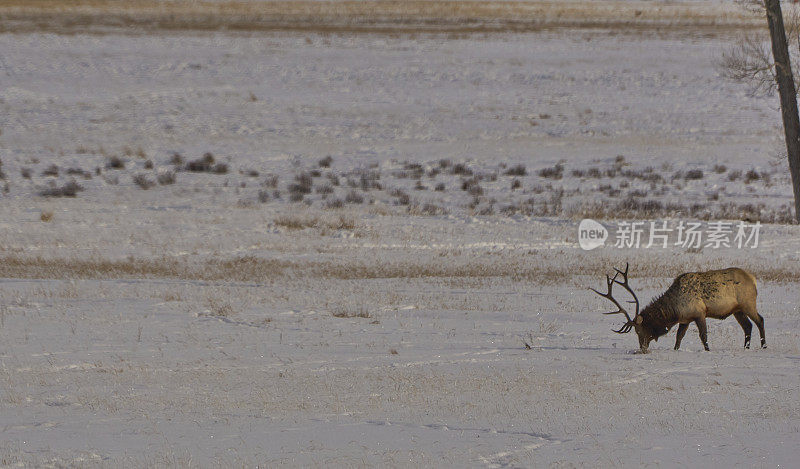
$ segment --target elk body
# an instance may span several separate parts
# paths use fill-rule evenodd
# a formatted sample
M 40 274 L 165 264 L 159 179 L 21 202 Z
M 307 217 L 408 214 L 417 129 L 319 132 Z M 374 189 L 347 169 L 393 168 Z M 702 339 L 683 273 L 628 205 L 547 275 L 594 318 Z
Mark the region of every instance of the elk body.
M 591 289 L 615 304 L 619 310 L 603 314 L 624 314 L 628 321 L 624 326 L 615 332 L 626 333 L 634 329 L 638 335 L 641 352 L 647 353 L 650 342 L 666 334 L 673 325 L 679 324 L 674 349 L 678 349 L 690 323 L 694 322 L 698 328 L 700 337 L 705 349 L 708 351 L 706 318 L 724 319 L 733 314 L 743 329 L 745 336 L 744 348 L 750 349 L 750 344 L 752 327 L 751 319 L 759 329 L 762 349 L 766 347 L 763 317 L 757 312 L 756 303 L 757 290 L 755 276 L 739 268 L 686 273 L 679 275 L 665 293 L 655 299 L 640 312 L 638 299 L 628 283 L 628 264 L 624 272 L 615 268 L 616 274 L 612 277 L 606 276 L 607 294 Z M 636 308 L 635 316 L 631 318 L 628 313 L 613 296 L 612 289 L 615 284 L 621 286 L 631 294 Z M 617 279 L 621 275 L 623 280 Z

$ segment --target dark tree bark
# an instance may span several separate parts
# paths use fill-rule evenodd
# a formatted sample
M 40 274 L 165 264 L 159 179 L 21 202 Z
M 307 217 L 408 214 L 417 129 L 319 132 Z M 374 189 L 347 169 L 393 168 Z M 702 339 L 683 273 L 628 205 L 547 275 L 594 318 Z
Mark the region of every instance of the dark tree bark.
M 765 0 L 766 14 L 771 38 L 772 48 L 775 64 L 776 78 L 780 99 L 787 151 L 795 201 L 795 220 L 800 223 L 800 120 L 798 113 L 797 96 L 791 67 L 788 47 L 780 4 L 780 0 Z

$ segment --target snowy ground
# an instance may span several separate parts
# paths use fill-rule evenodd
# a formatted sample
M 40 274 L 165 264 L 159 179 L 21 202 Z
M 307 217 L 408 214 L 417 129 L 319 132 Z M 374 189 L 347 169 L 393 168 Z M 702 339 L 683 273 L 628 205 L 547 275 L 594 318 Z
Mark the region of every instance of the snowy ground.
M 776 97 L 751 98 L 741 86 L 720 80 L 713 64 L 730 36 L 687 29 L 656 32 L 579 29 L 520 34 L 459 35 L 445 34 L 192 33 L 78 35 L 0 34 L 0 158 L 7 188 L 0 203 L 0 465 L 157 466 L 528 466 L 792 466 L 800 453 L 800 309 L 800 228 L 778 224 L 790 199 Z M 631 262 L 631 280 L 643 300 L 659 295 L 680 272 L 736 265 L 752 271 L 759 280 L 759 310 L 766 320 L 768 350 L 742 350 L 743 332 L 734 319 L 710 322 L 710 352 L 704 352 L 693 325 L 679 352 L 673 351 L 674 332 L 655 344 L 650 355 L 633 354 L 637 339 L 612 333 L 619 320 L 599 314 L 610 307 L 586 288 L 602 286 L 604 272 Z M 757 249 L 578 249 L 577 222 L 586 214 L 602 219 L 609 228 L 636 219 L 764 221 Z M 208 152 L 228 169 L 194 173 L 185 166 Z M 74 182 L 81 186 L 75 197 L 44 197 Z

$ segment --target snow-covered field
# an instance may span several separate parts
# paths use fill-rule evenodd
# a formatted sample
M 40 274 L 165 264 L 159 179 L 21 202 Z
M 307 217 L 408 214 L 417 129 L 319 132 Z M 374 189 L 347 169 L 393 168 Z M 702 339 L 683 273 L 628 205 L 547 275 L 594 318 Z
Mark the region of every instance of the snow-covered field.
M 781 224 L 791 199 L 776 97 L 749 97 L 746 87 L 721 80 L 713 64 L 731 37 L 718 31 L 684 29 L 627 31 L 584 28 L 510 34 L 326 34 L 314 32 L 164 32 L 156 35 L 8 33 L 0 35 L 0 276 L 0 466 L 309 466 L 584 467 L 701 466 L 794 467 L 800 449 L 800 227 Z M 678 273 L 739 265 L 757 275 L 769 349 L 742 350 L 743 334 L 735 319 L 709 322 L 710 352 L 705 352 L 692 325 L 680 351 L 673 351 L 674 331 L 653 346 L 650 355 L 634 354 L 637 338 L 611 333 L 620 320 L 599 314 L 611 306 L 586 288 L 603 286 L 604 273 L 631 263 L 631 282 L 645 301 L 661 293 Z M 613 229 L 625 221 L 738 220 L 762 221 L 758 248 L 579 249 L 577 223 L 586 215 Z

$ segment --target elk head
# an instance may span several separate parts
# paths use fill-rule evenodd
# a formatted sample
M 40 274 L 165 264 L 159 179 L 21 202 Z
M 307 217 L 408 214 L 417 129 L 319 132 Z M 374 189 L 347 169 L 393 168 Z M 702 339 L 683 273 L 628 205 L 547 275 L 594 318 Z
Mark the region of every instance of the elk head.
M 629 264 L 626 262 L 626 267 L 624 272 L 614 267 L 615 273 L 613 277 L 606 275 L 607 293 L 603 293 L 592 288 L 589 288 L 599 295 L 611 301 L 619 310 L 608 312 L 603 314 L 609 315 L 614 314 L 624 314 L 628 321 L 619 329 L 613 331 L 622 334 L 635 330 L 639 339 L 640 348 L 642 353 L 647 353 L 650 341 L 654 338 L 650 332 L 643 325 L 643 318 L 639 313 L 640 304 L 637 297 L 629 285 L 628 276 Z M 635 315 L 632 319 L 626 309 L 613 297 L 612 290 L 615 284 L 620 285 L 632 295 L 634 301 L 627 301 L 636 305 Z M 617 278 L 621 275 L 623 279 L 622 281 Z

